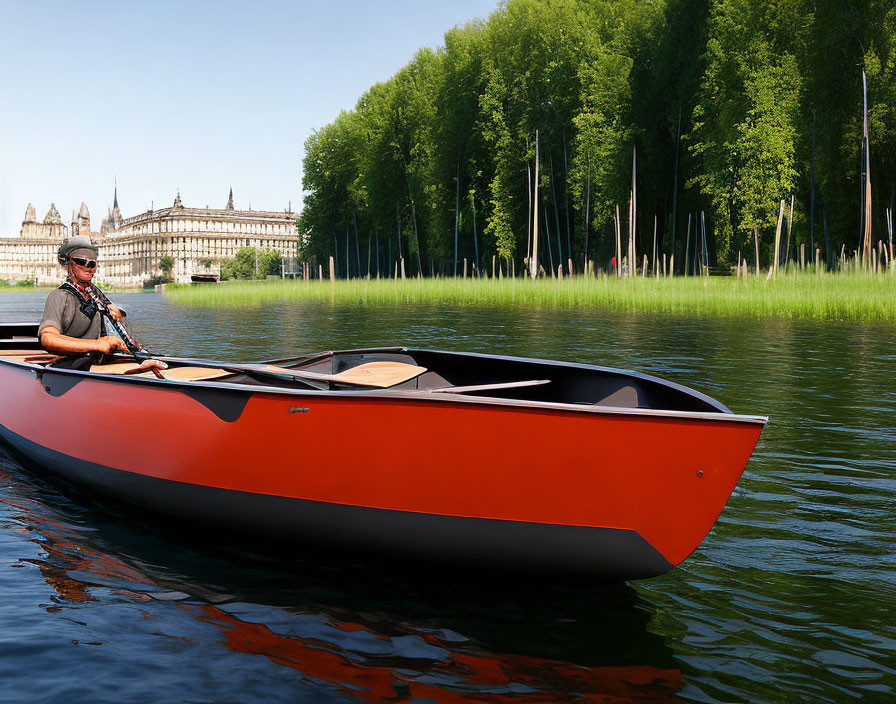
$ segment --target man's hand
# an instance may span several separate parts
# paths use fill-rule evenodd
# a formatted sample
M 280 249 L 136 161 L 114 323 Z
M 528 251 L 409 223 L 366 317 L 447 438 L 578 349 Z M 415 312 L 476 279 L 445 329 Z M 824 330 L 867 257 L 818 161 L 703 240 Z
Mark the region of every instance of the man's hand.
M 122 340 L 114 336 L 105 336 L 97 339 L 95 342 L 94 350 L 101 352 L 104 354 L 111 354 L 114 350 L 128 351 L 126 346 Z
M 121 309 L 115 305 L 109 304 L 108 309 L 113 318 L 118 322 L 122 322 L 123 316 Z
M 152 359 L 148 359 L 143 361 L 140 365 L 140 369 L 148 370 L 151 369 L 156 369 L 163 370 L 168 368 L 167 364 L 159 360 Z

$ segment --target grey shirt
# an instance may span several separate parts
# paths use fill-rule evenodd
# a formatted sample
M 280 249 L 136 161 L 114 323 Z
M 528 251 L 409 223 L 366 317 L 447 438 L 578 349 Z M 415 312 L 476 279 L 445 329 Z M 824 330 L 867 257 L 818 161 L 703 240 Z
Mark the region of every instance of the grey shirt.
M 80 302 L 76 295 L 63 289 L 57 289 L 49 293 L 45 306 L 45 310 L 39 325 L 38 337 L 46 326 L 54 326 L 64 335 L 76 338 L 89 339 L 97 339 L 102 334 L 101 315 L 97 312 L 91 320 L 80 311 Z

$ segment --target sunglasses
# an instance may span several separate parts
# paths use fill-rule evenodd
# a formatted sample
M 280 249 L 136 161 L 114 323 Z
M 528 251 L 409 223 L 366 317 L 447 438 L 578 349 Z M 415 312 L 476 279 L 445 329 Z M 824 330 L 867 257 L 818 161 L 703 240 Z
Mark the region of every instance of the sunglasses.
M 91 270 L 95 269 L 97 266 L 97 261 L 78 257 L 71 257 L 70 260 L 79 266 Z

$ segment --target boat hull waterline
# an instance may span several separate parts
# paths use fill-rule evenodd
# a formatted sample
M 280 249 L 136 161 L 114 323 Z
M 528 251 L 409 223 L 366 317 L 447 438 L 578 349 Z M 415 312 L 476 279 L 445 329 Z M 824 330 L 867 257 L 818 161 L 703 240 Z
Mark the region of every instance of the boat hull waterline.
M 661 574 L 685 559 L 707 535 L 736 486 L 766 419 L 725 413 L 570 407 L 566 404 L 471 397 L 453 397 L 406 390 L 316 390 L 127 378 L 0 361 L 0 386 L 3 390 L 0 430 L 3 440 L 31 461 L 70 480 L 149 508 L 234 529 L 313 543 L 490 566 L 635 578 Z

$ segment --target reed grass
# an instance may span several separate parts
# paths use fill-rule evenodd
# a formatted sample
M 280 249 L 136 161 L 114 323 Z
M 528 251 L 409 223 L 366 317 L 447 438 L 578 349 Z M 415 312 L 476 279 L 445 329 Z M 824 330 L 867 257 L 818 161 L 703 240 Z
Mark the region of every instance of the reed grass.
M 862 321 L 896 321 L 896 276 L 859 272 L 829 274 L 794 272 L 767 280 L 763 277 L 698 277 L 652 278 L 574 277 L 531 280 L 522 278 L 484 279 L 443 278 L 318 281 L 290 280 L 224 282 L 218 285 L 166 286 L 164 295 L 174 304 L 209 307 L 241 307 L 312 301 L 376 306 L 383 305 L 446 304 L 462 305 L 537 307 L 572 307 L 659 314 L 757 318 Z

